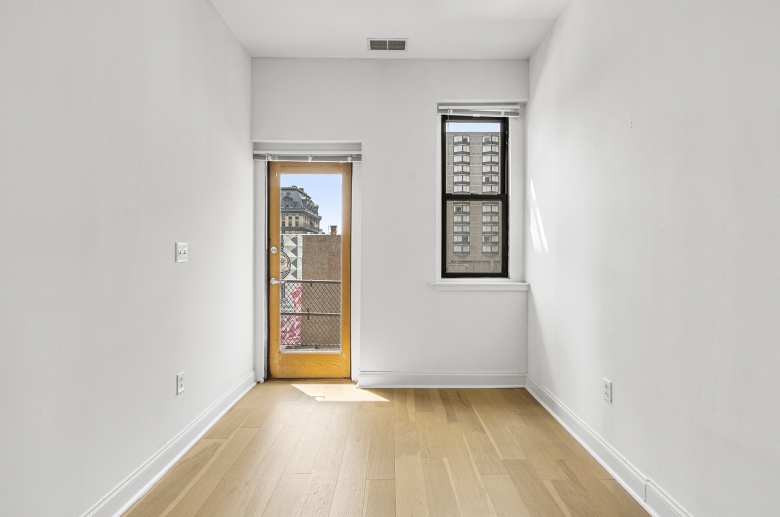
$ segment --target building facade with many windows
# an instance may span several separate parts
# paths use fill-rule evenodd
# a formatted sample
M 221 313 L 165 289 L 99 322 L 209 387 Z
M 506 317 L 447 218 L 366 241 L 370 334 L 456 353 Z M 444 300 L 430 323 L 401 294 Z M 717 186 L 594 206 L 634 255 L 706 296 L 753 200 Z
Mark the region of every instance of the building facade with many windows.
M 306 194 L 303 188 L 294 185 L 290 187 L 281 187 L 281 201 L 280 205 L 281 213 L 281 234 L 322 234 L 325 232 L 320 227 L 321 216 L 318 214 L 319 207 L 308 194 Z
M 472 197 L 497 195 L 501 193 L 501 177 L 502 157 L 500 132 L 483 132 L 455 133 L 445 132 L 445 192 L 450 195 L 445 206 L 445 250 L 446 272 L 467 274 L 494 273 L 502 271 L 502 242 L 504 230 L 502 226 L 502 208 L 500 199 L 492 200 L 482 197 L 478 200 Z M 462 200 L 455 198 L 463 195 Z

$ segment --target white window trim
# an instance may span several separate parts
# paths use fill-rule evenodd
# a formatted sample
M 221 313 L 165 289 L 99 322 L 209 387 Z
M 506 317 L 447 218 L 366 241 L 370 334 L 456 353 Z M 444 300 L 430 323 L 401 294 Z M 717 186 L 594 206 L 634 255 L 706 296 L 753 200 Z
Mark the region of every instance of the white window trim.
M 436 256 L 433 281 L 429 284 L 435 291 L 528 291 L 529 285 L 525 280 L 525 243 L 524 239 L 525 227 L 525 188 L 526 182 L 525 159 L 525 103 L 520 104 L 520 117 L 509 117 L 509 138 L 508 147 L 509 169 L 507 173 L 507 183 L 509 198 L 509 251 L 508 278 L 441 278 L 441 261 L 442 256 L 441 241 L 442 188 L 441 161 L 441 118 L 437 116 L 435 129 L 437 137 L 436 148 L 437 158 L 435 174 L 436 180 L 436 209 L 435 230 Z

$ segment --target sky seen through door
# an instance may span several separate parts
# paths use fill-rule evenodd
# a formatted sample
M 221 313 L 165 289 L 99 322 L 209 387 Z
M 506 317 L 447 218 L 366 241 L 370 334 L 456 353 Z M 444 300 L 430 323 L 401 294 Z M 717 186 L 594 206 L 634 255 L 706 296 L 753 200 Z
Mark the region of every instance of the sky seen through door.
M 296 186 L 303 189 L 319 207 L 318 212 L 321 217 L 320 228 L 326 233 L 330 233 L 330 225 L 336 225 L 338 234 L 342 234 L 342 177 L 338 174 L 282 174 L 281 179 L 281 187 L 288 187 Z

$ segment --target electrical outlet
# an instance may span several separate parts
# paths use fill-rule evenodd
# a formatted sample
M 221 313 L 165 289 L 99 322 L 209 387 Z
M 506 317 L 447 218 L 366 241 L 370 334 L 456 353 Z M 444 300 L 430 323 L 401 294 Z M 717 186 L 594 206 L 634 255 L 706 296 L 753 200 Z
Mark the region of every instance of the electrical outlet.
M 176 378 L 177 382 L 177 395 L 183 392 L 185 388 L 185 383 L 184 372 L 179 373 Z
M 608 379 L 603 379 L 603 396 L 605 400 L 611 403 L 612 401 L 612 381 L 606 380 Z
M 178 264 L 178 262 L 188 262 L 188 242 L 175 242 L 175 260 Z

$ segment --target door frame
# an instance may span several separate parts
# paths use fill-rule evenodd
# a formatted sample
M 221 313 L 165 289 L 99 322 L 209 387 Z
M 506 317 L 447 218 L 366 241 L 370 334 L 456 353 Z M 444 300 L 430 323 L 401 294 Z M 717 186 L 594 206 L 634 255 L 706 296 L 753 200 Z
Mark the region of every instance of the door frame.
M 266 168 L 267 216 L 265 247 L 266 269 L 265 281 L 267 338 L 265 353 L 267 360 L 267 378 L 350 378 L 352 373 L 352 276 L 353 168 L 351 163 L 341 162 L 291 162 L 271 161 Z M 271 228 L 280 228 L 280 197 L 272 194 L 281 188 L 281 174 L 342 174 L 342 282 L 341 353 L 326 352 L 322 353 L 313 352 L 284 354 L 280 351 L 278 339 L 280 320 L 271 316 L 271 299 L 279 297 L 280 284 L 271 285 L 270 279 L 280 277 L 279 255 L 270 253 L 271 246 L 281 251 L 281 232 L 272 232 Z

